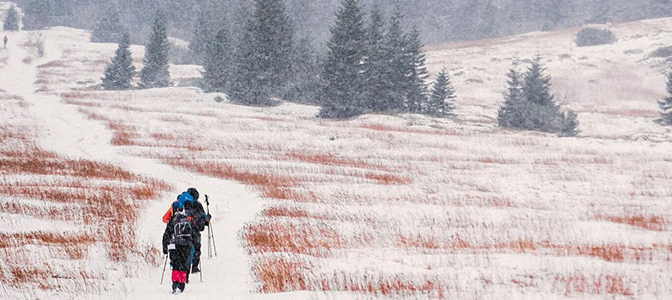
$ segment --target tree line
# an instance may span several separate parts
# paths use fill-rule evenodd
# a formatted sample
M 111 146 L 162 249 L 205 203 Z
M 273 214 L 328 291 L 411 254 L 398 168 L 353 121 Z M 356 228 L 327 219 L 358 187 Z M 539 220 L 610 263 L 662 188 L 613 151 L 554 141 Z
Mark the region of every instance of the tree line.
M 210 9 L 200 11 L 189 48 L 204 67 L 202 87 L 206 90 L 226 93 L 232 101 L 249 105 L 273 105 L 277 98 L 290 99 L 300 98 L 321 106 L 319 116 L 325 118 L 349 118 L 364 113 L 422 113 L 437 116 L 451 116 L 455 107 L 454 101 L 456 96 L 447 72 L 443 70 L 438 74 L 431 89 L 425 82 L 428 77 L 418 29 L 403 30 L 403 15 L 397 7 L 386 21 L 378 6 L 374 5 L 367 15 L 358 0 L 343 0 L 326 43 L 326 55 L 320 59 L 300 42 L 296 42 L 294 31 L 282 0 L 254 0 L 254 8 L 245 25 L 245 29 L 238 39 L 232 36 L 227 21 Z M 563 136 L 574 136 L 580 132 L 577 116 L 574 112 L 562 112 L 550 90 L 550 76 L 545 75 L 541 57 L 535 57 L 524 74 L 519 69 L 519 62 L 515 61 L 507 76 L 508 88 L 498 114 L 498 126 L 557 133 Z M 145 66 L 141 74 L 140 87 L 169 86 L 165 21 L 157 16 L 151 40 L 146 49 Z M 133 71 L 128 50 L 128 38 L 125 34 L 116 56 L 106 70 L 103 86 L 109 89 L 128 88 Z M 660 103 L 665 121 L 669 119 L 670 97 Z M 125 78 L 121 84 L 112 79 L 119 74 Z
M 422 0 L 396 0 L 410 23 L 416 24 L 423 35 L 423 43 L 436 43 L 458 40 L 487 38 L 512 35 L 530 31 L 559 29 L 592 23 L 623 22 L 649 18 L 672 16 L 672 7 L 669 0 L 526 0 Z M 59 25 L 92 30 L 99 19 L 109 11 L 118 9 L 122 21 L 133 34 L 130 39 L 139 43 L 150 31 L 152 18 L 147 18 L 148 12 L 152 13 L 159 9 L 165 11 L 168 22 L 175 25 L 170 35 L 187 40 L 201 8 L 216 3 L 218 11 L 232 21 L 232 26 L 237 26 L 242 10 L 249 9 L 251 0 L 170 0 L 113 0 L 105 1 L 83 0 L 14 0 L 26 14 L 26 29 L 41 29 L 48 26 Z M 340 4 L 332 0 L 287 0 L 287 13 L 291 17 L 298 36 L 311 38 L 321 44 L 328 38 L 329 29 Z M 394 11 L 394 1 L 376 0 L 361 0 L 362 4 L 370 7 L 377 3 L 385 13 Z
M 397 4 L 387 21 L 379 5 L 373 5 L 367 15 L 362 4 L 356 0 L 343 0 L 326 44 L 326 54 L 322 57 L 313 52 L 306 39 L 298 40 L 283 0 L 255 0 L 241 35 L 232 35 L 228 21 L 212 7 L 203 7 L 195 23 L 190 48 L 196 60 L 204 66 L 202 87 L 206 90 L 224 92 L 235 102 L 250 105 L 273 105 L 278 98 L 310 102 L 321 105 L 319 116 L 326 118 L 348 118 L 364 113 L 420 113 L 438 116 L 451 116 L 455 107 L 454 102 L 456 96 L 447 71 L 440 71 L 432 87 L 425 82 L 428 78 L 419 30 L 415 26 L 406 31 L 401 7 Z M 525 74 L 520 74 L 517 63 L 507 75 L 509 84 L 504 103 L 498 112 L 498 124 L 502 127 L 555 132 L 565 136 L 574 136 L 580 131 L 576 113 L 561 112 L 549 90 L 551 78 L 543 74 L 543 66 L 537 56 Z M 92 41 L 121 40 L 115 58 L 106 68 L 102 86 L 107 89 L 128 89 L 134 74 L 129 48 L 129 38 L 119 19 L 117 11 L 111 11 L 108 17 L 100 19 L 92 34 Z M 149 43 L 146 48 L 144 66 L 140 74 L 140 88 L 169 86 L 167 27 L 165 14 L 159 13 L 154 23 Z M 669 123 L 669 100 L 660 103 L 664 118 Z

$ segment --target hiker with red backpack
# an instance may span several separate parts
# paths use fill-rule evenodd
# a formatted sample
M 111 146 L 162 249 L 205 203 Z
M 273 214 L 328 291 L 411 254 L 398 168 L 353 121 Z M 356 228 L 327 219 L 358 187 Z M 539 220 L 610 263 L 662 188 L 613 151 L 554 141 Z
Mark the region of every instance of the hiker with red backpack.
M 195 228 L 192 227 L 192 223 L 189 219 L 185 212 L 184 206 L 181 202 L 177 201 L 171 206 L 174 212 L 168 222 L 162 238 L 162 246 L 164 254 L 169 254 L 172 271 L 172 293 L 181 293 L 185 290 L 190 264 L 190 255 L 193 244 Z

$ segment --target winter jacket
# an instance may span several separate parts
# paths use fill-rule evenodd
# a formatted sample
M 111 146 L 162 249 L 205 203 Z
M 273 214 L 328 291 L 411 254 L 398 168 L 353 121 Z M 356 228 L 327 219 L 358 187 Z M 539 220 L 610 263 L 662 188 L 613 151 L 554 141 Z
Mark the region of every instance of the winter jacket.
M 197 201 L 191 202 L 185 202 L 185 212 L 192 220 L 199 233 L 204 230 L 207 223 L 208 218 L 201 203 Z
M 163 236 L 162 241 L 162 246 L 164 254 L 168 253 L 168 245 L 172 243 L 183 245 L 187 245 L 191 247 L 195 239 L 195 235 L 198 230 L 192 226 L 188 236 L 178 237 L 175 236 L 175 230 L 176 225 L 182 222 L 187 222 L 191 224 L 191 222 L 186 214 L 182 213 L 175 213 L 170 219 L 166 226 Z

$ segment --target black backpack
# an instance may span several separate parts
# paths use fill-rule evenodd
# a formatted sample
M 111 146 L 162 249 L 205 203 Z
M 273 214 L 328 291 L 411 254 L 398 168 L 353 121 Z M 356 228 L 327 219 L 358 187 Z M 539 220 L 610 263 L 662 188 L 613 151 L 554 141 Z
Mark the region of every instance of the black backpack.
M 191 223 L 187 216 L 181 213 L 176 213 L 174 217 L 173 224 L 174 224 L 173 237 L 171 243 L 178 245 L 191 245 L 192 241 L 193 228 Z

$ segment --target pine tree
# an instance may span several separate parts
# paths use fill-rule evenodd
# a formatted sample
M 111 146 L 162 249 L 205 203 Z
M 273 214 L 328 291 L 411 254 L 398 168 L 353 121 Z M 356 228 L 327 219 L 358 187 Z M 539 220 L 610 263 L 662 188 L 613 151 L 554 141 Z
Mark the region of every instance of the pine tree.
M 165 87 L 170 86 L 170 78 L 168 62 L 168 55 L 169 45 L 167 37 L 167 28 L 165 16 L 163 12 L 158 12 L 152 27 L 152 31 L 149 43 L 145 48 L 145 56 L 143 61 L 144 65 L 141 71 L 140 86 L 144 88 Z
M 577 114 L 572 111 L 569 111 L 565 116 L 564 113 L 562 118 L 563 122 L 563 126 L 562 129 L 560 133 L 560 136 L 569 137 L 576 136 L 580 131 L 579 126 L 579 122 L 577 118 Z
M 395 1 L 394 10 L 390 19 L 390 24 L 385 39 L 386 59 L 388 63 L 388 73 L 385 75 L 388 79 L 392 88 L 388 91 L 388 95 L 385 98 L 382 110 L 390 112 L 400 112 L 406 110 L 406 97 L 409 90 L 408 70 L 411 63 L 411 58 L 405 50 L 407 41 L 404 36 L 402 25 L 403 16 L 401 13 L 401 9 L 398 1 Z
M 528 105 L 529 110 L 526 116 L 532 127 L 530 129 L 548 132 L 557 132 L 561 130 L 564 118 L 557 105 L 553 96 L 550 92 L 550 77 L 544 74 L 545 69 L 541 61 L 541 56 L 536 56 L 533 60 L 525 75 L 522 87 L 522 92 Z
M 230 34 L 227 28 L 221 28 L 212 39 L 206 42 L 203 62 L 204 72 L 202 74 L 206 90 L 210 91 L 225 92 L 227 89 L 231 72 L 231 51 L 232 51 Z
M 407 82 L 407 88 L 405 96 L 406 100 L 406 106 L 409 112 L 414 113 L 420 113 L 426 104 L 427 98 L 427 87 L 425 81 L 429 75 L 425 65 L 425 55 L 422 50 L 422 44 L 420 41 L 420 34 L 418 29 L 414 27 L 411 32 L 407 35 L 404 50 L 406 54 L 407 68 L 405 75 Z
M 208 5 L 202 4 L 198 17 L 196 21 L 193 33 L 192 38 L 189 44 L 189 49 L 193 54 L 197 62 L 203 62 L 207 54 L 207 43 L 213 39 L 215 35 L 219 33 L 219 29 L 213 23 L 213 17 L 210 13 L 212 8 Z
M 110 64 L 108 64 L 105 70 L 105 75 L 102 79 L 102 88 L 109 90 L 118 90 L 129 89 L 131 86 L 131 81 L 135 71 L 135 67 L 133 66 L 131 53 L 129 49 L 130 45 L 130 39 L 128 33 L 124 33 L 119 43 L 118 48 L 115 53 L 115 55 Z
M 668 72 L 667 76 L 666 91 L 667 89 L 668 96 L 663 99 L 664 100 L 658 103 L 661 110 L 661 114 L 664 124 L 672 125 L 672 69 Z
M 12 5 L 7 11 L 5 20 L 4 21 L 3 26 L 3 30 L 8 31 L 18 31 L 19 29 L 19 17 L 16 9 L 14 5 Z
M 508 83 L 507 91 L 504 96 L 505 100 L 504 104 L 500 108 L 498 112 L 498 123 L 500 127 L 527 128 L 532 126 L 525 126 L 527 120 L 525 119 L 526 111 L 528 106 L 522 92 L 522 74 L 518 71 L 519 65 L 519 61 L 516 57 L 512 62 L 512 66 L 507 74 L 507 85 Z
M 517 68 L 517 60 L 507 75 L 509 87 L 505 96 L 505 101 L 498 111 L 498 122 L 500 127 L 507 127 L 548 132 L 556 132 L 562 135 L 575 135 L 578 131 L 578 121 L 575 113 L 571 112 L 566 115 L 560 111 L 559 107 L 550 91 L 550 77 L 544 74 L 544 67 L 541 61 L 541 57 L 537 56 L 533 60 L 521 82 Z
M 270 105 L 272 102 L 270 98 L 271 93 L 267 86 L 260 85 L 257 75 L 258 68 L 257 64 L 261 59 L 259 53 L 255 51 L 254 44 L 254 38 L 251 28 L 242 31 L 242 36 L 234 52 L 233 72 L 231 73 L 229 93 L 230 98 L 235 101 L 243 104 L 264 105 Z M 251 22 L 248 22 L 248 27 L 251 27 Z
M 290 99 L 295 102 L 312 104 L 316 104 L 319 97 L 320 87 L 319 83 L 320 73 L 320 58 L 313 47 L 309 38 L 303 38 L 297 42 L 293 48 L 292 55 L 291 70 L 289 79 L 285 89 L 282 94 L 284 99 Z
M 286 13 L 284 0 L 255 0 L 255 10 L 244 31 L 242 41 L 238 46 L 239 50 L 235 58 L 236 73 L 233 79 L 231 95 L 235 101 L 253 105 L 267 105 L 275 103 L 269 97 L 280 95 L 289 76 L 293 36 L 293 29 L 291 25 L 291 20 Z
M 97 24 L 91 34 L 90 41 L 100 43 L 118 43 L 126 31 L 121 22 L 120 17 L 118 11 L 114 9 L 109 9 L 107 15 L 103 16 Z
M 387 61 L 386 50 L 384 43 L 385 41 L 384 26 L 385 26 L 381 12 L 378 5 L 374 5 L 370 15 L 370 20 L 366 31 L 367 37 L 367 47 L 366 58 L 363 66 L 364 68 L 363 75 L 366 79 L 365 87 L 366 91 L 365 99 L 367 108 L 375 112 L 380 112 L 385 110 L 386 104 L 385 98 L 393 87 L 387 77 L 389 65 Z
M 456 97 L 448 74 L 444 68 L 438 74 L 431 91 L 431 94 L 424 112 L 430 115 L 439 116 L 452 116 L 455 106 L 454 102 Z
M 554 97 L 550 92 L 550 77 L 544 74 L 545 69 L 541 61 L 541 56 L 535 56 L 528 69 L 522 86 L 522 91 L 530 102 L 542 106 L 551 106 L 555 105 L 555 101 Z
M 366 53 L 366 35 L 363 22 L 363 14 L 358 0 L 342 0 L 341 6 L 336 15 L 336 24 L 330 29 L 331 35 L 327 43 L 327 52 L 322 77 L 324 81 L 324 87 L 321 95 L 322 108 L 318 116 L 325 118 L 348 118 L 361 114 L 364 101 L 364 87 L 365 81 L 362 75 L 363 68 L 362 63 Z
M 51 22 L 52 13 L 53 9 L 50 0 L 30 0 L 26 5 L 23 28 L 25 30 L 37 30 L 42 29 L 48 26 Z

